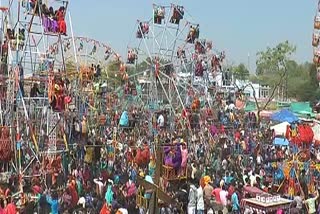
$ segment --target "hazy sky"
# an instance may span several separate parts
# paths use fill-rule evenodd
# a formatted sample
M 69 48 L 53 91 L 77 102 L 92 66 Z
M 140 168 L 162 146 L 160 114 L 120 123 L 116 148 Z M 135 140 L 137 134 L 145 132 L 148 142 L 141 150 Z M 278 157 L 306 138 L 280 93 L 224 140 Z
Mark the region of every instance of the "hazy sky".
M 173 1 L 184 6 L 196 22 L 201 24 L 201 36 L 213 40 L 215 46 L 220 50 L 225 50 L 228 58 L 237 63 L 242 62 L 248 64 L 248 52 L 250 55 L 250 66 L 254 68 L 256 52 L 265 49 L 268 45 L 272 46 L 282 41 L 288 40 L 297 46 L 297 51 L 294 58 L 301 62 L 312 60 L 312 48 L 311 44 L 313 29 L 313 22 L 317 4 L 317 0 L 266 0 L 268 1 L 254 0 L 187 0 L 183 1 Z M 93 38 L 107 43 L 120 53 L 122 54 L 126 53 L 127 44 L 135 37 L 133 31 L 137 19 L 148 19 L 152 17 L 152 4 L 156 3 L 168 5 L 171 1 L 125 0 L 70 0 L 69 10 L 71 13 L 74 31 L 75 35 Z

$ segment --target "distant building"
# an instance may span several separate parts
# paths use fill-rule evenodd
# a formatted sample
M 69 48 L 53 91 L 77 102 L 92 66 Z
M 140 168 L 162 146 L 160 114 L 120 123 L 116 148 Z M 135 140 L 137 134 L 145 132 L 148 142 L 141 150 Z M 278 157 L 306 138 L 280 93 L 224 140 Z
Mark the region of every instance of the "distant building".
M 243 93 L 249 98 L 254 98 L 254 94 L 255 95 L 257 99 L 264 99 L 269 97 L 270 90 L 269 86 L 252 83 L 250 81 L 246 80 L 245 81 L 241 80 L 234 79 L 232 75 L 231 74 L 219 73 L 214 78 L 214 85 L 222 91 L 231 92 L 235 92 L 239 89 L 243 89 Z

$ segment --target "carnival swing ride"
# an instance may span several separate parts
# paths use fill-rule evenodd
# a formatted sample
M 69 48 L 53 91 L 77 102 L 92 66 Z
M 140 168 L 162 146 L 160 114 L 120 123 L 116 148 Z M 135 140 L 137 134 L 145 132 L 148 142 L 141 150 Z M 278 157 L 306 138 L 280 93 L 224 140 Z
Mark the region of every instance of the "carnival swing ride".
M 46 51 L 49 43 L 53 42 L 62 45 L 62 38 L 67 34 L 67 28 L 65 18 L 68 5 L 68 1 L 54 1 L 49 4 L 38 4 L 38 0 L 34 2 L 26 1 L 17 1 L 9 0 L 7 3 L 8 7 L 1 7 L 2 26 L 1 31 L 1 99 L 0 107 L 1 129 L 1 144 L 0 148 L 1 154 L 0 160 L 1 180 L 6 183 L 10 177 L 16 182 L 11 185 L 19 185 L 22 194 L 24 185 L 45 178 L 54 173 L 61 173 L 61 163 L 64 152 L 68 150 L 68 146 L 65 131 L 65 119 L 62 113 L 65 104 L 70 98 L 64 88 L 64 75 L 65 65 L 61 66 L 58 70 L 54 69 L 54 61 L 50 53 Z

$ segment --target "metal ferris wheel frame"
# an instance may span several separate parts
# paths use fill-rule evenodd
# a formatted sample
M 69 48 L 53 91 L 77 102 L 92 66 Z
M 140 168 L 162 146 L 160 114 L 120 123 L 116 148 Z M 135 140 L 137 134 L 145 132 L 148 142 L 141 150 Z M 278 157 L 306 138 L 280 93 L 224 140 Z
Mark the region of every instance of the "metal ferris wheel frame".
M 64 120 L 58 112 L 55 112 L 49 108 L 48 91 L 49 81 L 48 74 L 52 68 L 46 63 L 51 62 L 51 58 L 46 52 L 48 44 L 52 42 L 58 43 L 62 41 L 63 35 L 59 32 L 49 32 L 44 29 L 44 19 L 46 15 L 42 14 L 40 7 L 37 2 L 32 9 L 27 1 L 20 1 L 8 0 L 7 7 L 1 7 L 1 32 L 2 44 L 1 54 L 2 58 L 1 73 L 4 77 L 1 86 L 1 91 L 5 90 L 4 97 L 1 97 L 0 108 L 1 106 L 1 123 L 10 128 L 10 139 L 12 143 L 11 149 L 14 155 L 9 163 L 10 167 L 5 167 L 8 173 L 19 174 L 23 179 L 32 176 L 32 167 L 36 164 L 41 165 L 41 160 L 47 157 L 62 153 L 68 149 L 65 143 L 61 148 L 60 141 L 63 139 L 58 139 L 59 135 L 63 135 L 60 127 Z M 29 90 L 33 85 L 41 83 L 44 87 L 43 96 L 39 97 L 30 97 Z M 58 8 L 63 6 L 65 11 L 67 11 L 68 5 L 68 1 L 50 1 L 51 6 Z M 43 142 L 48 148 L 40 146 Z M 46 136 L 48 141 L 43 140 Z
M 153 4 L 153 18 L 148 20 L 147 22 L 137 21 L 135 28 L 138 32 L 135 34 L 136 40 L 136 47 L 129 42 L 128 49 L 127 64 L 135 66 L 136 73 L 128 77 L 136 79 L 140 77 L 139 81 L 146 84 L 148 93 L 147 97 L 153 102 L 158 102 L 164 98 L 159 99 L 159 91 L 161 91 L 163 96 L 168 102 L 172 111 L 176 113 L 176 108 L 185 109 L 188 104 L 186 98 L 189 91 L 191 90 L 195 92 L 199 95 L 209 87 L 209 80 L 208 75 L 211 68 L 210 62 L 213 57 L 218 55 L 212 49 L 212 42 L 207 40 L 200 39 L 199 35 L 190 42 L 190 35 L 192 30 L 198 29 L 199 34 L 199 25 L 192 21 L 187 20 L 187 16 L 182 15 L 182 18 L 176 23 L 171 23 L 177 8 L 178 7 L 182 8 L 185 15 L 189 14 L 183 6 L 176 5 L 164 6 Z M 196 68 L 198 61 L 204 62 L 207 76 L 203 75 L 202 80 L 195 84 L 195 78 L 194 71 Z M 160 6 L 163 10 L 163 16 L 160 22 L 155 15 Z M 138 67 L 142 63 L 146 64 L 146 68 L 142 69 Z M 131 55 L 135 53 L 134 60 L 130 60 Z M 167 14 L 167 8 L 170 13 Z
M 63 39 L 61 48 L 57 43 L 52 44 L 49 51 L 54 55 L 57 63 L 62 63 L 63 59 L 57 58 L 62 56 L 58 53 L 60 53 L 63 47 L 65 61 L 67 62 L 70 60 L 74 61 L 76 64 L 89 65 L 93 63 L 103 66 L 107 65 L 112 59 L 120 60 L 120 56 L 111 46 L 107 44 L 91 38 L 77 36 L 75 37 L 70 37 Z

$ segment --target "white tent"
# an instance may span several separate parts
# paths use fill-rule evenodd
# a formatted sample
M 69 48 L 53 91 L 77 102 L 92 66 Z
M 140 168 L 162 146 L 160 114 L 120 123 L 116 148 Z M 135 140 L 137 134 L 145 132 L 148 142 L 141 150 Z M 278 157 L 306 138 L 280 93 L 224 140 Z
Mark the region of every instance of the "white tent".
M 270 127 L 270 129 L 275 131 L 275 135 L 278 136 L 285 136 L 288 124 L 289 125 L 291 125 L 287 122 L 283 122 L 281 123 Z
M 314 140 L 319 141 L 320 141 L 320 124 L 316 123 L 315 123 L 313 127 L 312 128 L 312 129 L 314 133 Z

